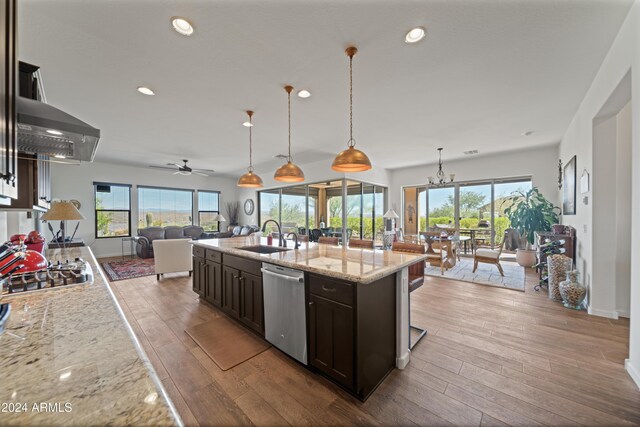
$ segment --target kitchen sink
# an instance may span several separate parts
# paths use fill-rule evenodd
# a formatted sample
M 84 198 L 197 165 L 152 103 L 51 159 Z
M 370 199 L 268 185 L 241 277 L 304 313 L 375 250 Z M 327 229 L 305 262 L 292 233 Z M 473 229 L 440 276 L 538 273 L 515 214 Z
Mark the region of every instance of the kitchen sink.
M 250 246 L 240 247 L 237 249 L 263 254 L 268 254 L 287 251 L 290 249 L 265 245 L 256 245 L 254 246 Z

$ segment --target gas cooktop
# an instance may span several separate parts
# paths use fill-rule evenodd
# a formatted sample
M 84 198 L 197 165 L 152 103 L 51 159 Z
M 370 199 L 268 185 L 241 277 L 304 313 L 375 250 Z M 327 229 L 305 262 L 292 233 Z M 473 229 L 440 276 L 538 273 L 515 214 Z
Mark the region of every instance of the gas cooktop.
M 81 258 L 77 258 L 73 261 L 58 262 L 51 264 L 47 267 L 38 271 L 18 274 L 12 274 L 2 280 L 2 295 L 7 296 L 24 292 L 63 287 L 78 284 L 93 283 L 93 273 L 90 265 Z

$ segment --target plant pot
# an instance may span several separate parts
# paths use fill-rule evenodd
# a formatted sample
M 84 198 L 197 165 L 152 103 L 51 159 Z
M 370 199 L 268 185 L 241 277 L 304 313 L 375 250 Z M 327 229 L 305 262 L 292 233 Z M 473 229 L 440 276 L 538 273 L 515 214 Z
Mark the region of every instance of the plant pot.
M 516 254 L 516 260 L 519 265 L 523 267 L 531 267 L 537 263 L 536 255 L 536 251 L 531 249 L 517 249 Z

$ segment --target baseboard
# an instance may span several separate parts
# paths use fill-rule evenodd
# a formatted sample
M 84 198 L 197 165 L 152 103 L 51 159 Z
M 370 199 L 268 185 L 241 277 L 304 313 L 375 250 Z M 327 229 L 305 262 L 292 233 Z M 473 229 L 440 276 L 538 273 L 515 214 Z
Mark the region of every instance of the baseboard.
M 618 317 L 630 318 L 630 311 L 628 310 L 617 310 Z
M 640 373 L 632 364 L 630 359 L 625 359 L 625 368 L 626 370 L 637 386 L 640 390 Z
M 618 311 L 614 311 L 595 309 L 590 306 L 587 306 L 587 310 L 588 314 L 597 316 L 604 317 L 616 320 L 618 319 Z
M 399 369 L 403 369 L 409 364 L 410 360 L 410 352 L 408 349 L 402 356 L 397 358 L 396 361 L 396 367 Z

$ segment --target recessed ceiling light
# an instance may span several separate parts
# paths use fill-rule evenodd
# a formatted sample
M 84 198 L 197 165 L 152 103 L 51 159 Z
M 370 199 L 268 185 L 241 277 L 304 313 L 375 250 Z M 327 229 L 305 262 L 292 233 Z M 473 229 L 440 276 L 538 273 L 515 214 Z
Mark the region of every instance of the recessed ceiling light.
M 421 40 L 425 37 L 426 33 L 426 32 L 425 28 L 421 27 L 416 27 L 407 32 L 407 33 L 405 37 L 405 42 L 408 43 L 415 43 Z
M 60 136 L 58 135 L 63 135 L 63 133 L 59 131 L 50 129 L 49 128 L 46 132 L 50 134 Z
M 254 126 L 251 122 L 247 121 L 245 121 L 244 123 L 243 121 L 243 126 L 248 127 L 252 127 Z
M 521 134 L 523 136 L 529 136 L 533 134 L 535 132 L 533 131 L 526 131 Z
M 142 86 L 137 88 L 137 90 L 141 93 L 145 95 L 149 95 L 150 96 L 155 95 L 154 91 L 151 89 L 147 87 Z
M 298 97 L 303 98 L 308 98 L 312 95 L 311 94 L 308 90 L 300 90 L 298 93 Z
M 186 19 L 179 17 L 173 17 L 171 22 L 174 30 L 180 34 L 185 36 L 189 36 L 193 34 L 194 30 L 193 26 Z

